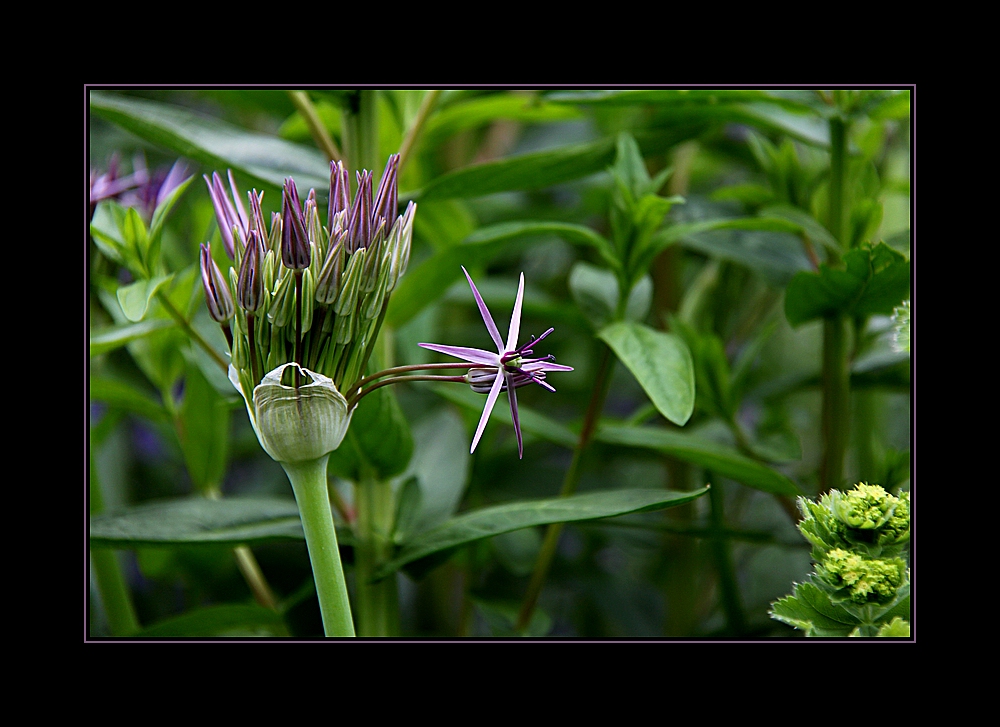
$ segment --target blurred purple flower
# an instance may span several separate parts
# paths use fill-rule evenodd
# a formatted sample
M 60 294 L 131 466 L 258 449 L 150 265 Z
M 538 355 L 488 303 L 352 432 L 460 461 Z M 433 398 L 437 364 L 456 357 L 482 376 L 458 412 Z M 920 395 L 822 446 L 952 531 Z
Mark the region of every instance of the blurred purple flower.
M 169 195 L 188 178 L 188 170 L 185 163 L 179 159 L 169 169 L 162 167 L 150 174 L 144 158 L 140 153 L 133 158 L 133 173 L 120 177 L 119 160 L 116 153 L 110 160 L 107 171 L 101 175 L 93 168 L 90 173 L 90 213 L 91 219 L 98 202 L 108 199 L 116 199 L 125 207 L 132 207 L 137 209 L 148 224 L 155 210 Z
M 532 347 L 554 331 L 553 327 L 521 346 L 517 347 L 524 289 L 524 277 L 522 273 L 511 319 L 506 347 L 486 305 L 467 271 L 463 265 L 462 269 L 472 289 L 476 302 L 490 335 L 497 347 L 497 353 L 473 348 L 421 343 L 421 347 L 455 357 L 482 366 L 471 370 L 469 380 L 474 390 L 485 391 L 483 377 L 493 375 L 492 384 L 489 389 L 487 401 L 471 446 L 470 453 L 475 450 L 501 390 L 506 389 L 519 450 L 519 458 L 523 457 L 523 447 L 515 389 L 531 381 L 553 392 L 554 388 L 545 381 L 546 373 L 552 371 L 573 371 L 572 367 L 552 363 L 554 357 L 550 355 L 538 358 L 528 358 L 533 354 Z

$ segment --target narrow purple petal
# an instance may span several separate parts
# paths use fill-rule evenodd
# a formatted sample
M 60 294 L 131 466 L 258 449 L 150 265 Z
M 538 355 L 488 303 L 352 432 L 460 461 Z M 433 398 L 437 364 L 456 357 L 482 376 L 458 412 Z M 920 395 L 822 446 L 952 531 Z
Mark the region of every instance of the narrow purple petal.
M 231 169 L 228 169 L 227 173 L 235 204 L 235 209 L 239 216 L 239 220 L 241 224 L 241 229 L 245 236 L 249 228 L 249 222 L 246 209 L 242 202 L 241 197 L 237 188 Z
M 574 371 L 572 367 L 544 361 L 537 362 L 524 363 L 521 368 L 526 371 L 530 372 L 545 371 Z
M 486 404 L 471 445 L 470 454 L 473 453 L 481 437 L 504 382 L 505 378 L 499 371 L 498 374 L 489 393 Z
M 522 436 L 519 423 L 518 409 L 516 395 L 516 388 L 513 384 L 511 375 L 507 372 L 507 390 L 513 426 L 515 431 L 519 453 L 519 459 L 523 459 L 523 447 Z
M 462 265 L 462 269 L 471 287 L 478 307 L 492 339 L 497 347 L 498 353 L 502 355 L 504 352 L 503 341 L 488 309 L 466 269 Z
M 498 355 L 481 349 L 424 343 L 417 344 L 426 349 L 453 356 L 474 363 L 487 365 L 496 367 L 500 366 Z
M 516 348 L 520 325 L 524 288 L 524 276 L 522 271 L 520 278 L 519 287 L 512 314 L 509 330 L 506 351 L 514 351 Z

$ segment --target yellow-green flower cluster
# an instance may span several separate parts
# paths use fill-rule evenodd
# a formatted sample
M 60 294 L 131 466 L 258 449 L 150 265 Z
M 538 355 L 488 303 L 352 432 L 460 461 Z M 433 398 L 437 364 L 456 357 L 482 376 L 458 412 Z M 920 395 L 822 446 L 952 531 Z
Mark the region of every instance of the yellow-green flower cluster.
M 873 603 L 886 603 L 892 600 L 906 576 L 906 563 L 901 559 L 868 559 L 859 554 L 837 548 L 827 553 L 822 563 L 817 566 L 817 575 L 834 589 L 833 598 L 845 597 L 858 604 Z

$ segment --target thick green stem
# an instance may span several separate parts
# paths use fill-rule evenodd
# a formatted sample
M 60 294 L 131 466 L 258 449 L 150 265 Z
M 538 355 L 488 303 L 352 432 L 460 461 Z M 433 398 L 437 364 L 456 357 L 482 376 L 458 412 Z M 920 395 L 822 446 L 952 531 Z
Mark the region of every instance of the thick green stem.
M 392 549 L 391 534 L 394 516 L 394 500 L 390 482 L 366 475 L 355 487 L 355 500 L 357 511 L 355 532 L 357 540 L 356 550 L 358 621 L 359 634 L 363 636 L 396 636 L 399 632 L 398 593 L 394 576 L 372 583 L 372 577 L 379 566 L 390 558 Z
M 843 316 L 834 316 L 823 320 L 822 404 L 821 423 L 823 442 L 823 452 L 820 471 L 820 494 L 840 485 L 849 435 L 849 374 L 845 329 L 846 321 Z M 849 241 L 844 238 L 847 122 L 839 117 L 832 117 L 829 123 L 831 142 L 831 162 L 828 228 L 843 252 L 849 248 Z M 840 260 L 830 260 L 834 264 Z
M 729 632 L 734 635 L 740 635 L 746 631 L 746 621 L 742 606 L 733 563 L 728 542 L 724 534 L 725 529 L 724 514 L 724 493 L 721 485 L 711 472 L 706 471 L 705 476 L 710 486 L 709 494 L 710 506 L 710 525 L 713 533 L 711 543 L 719 579 L 719 588 L 723 609 L 725 613 Z
M 823 357 L 821 379 L 822 391 L 821 431 L 824 444 L 820 473 L 820 494 L 842 485 L 844 460 L 849 436 L 849 371 L 847 363 L 846 322 L 842 315 L 823 320 Z
M 603 344 L 603 352 L 592 394 L 571 463 L 566 473 L 560 493 L 560 497 L 566 497 L 574 493 L 579 482 L 581 458 L 591 439 L 602 411 L 609 388 L 614 361 L 610 348 Z M 554 523 L 547 527 L 541 548 L 517 619 L 516 630 L 522 632 L 529 624 L 546 578 L 553 561 L 563 527 L 563 523 Z
M 355 632 L 345 578 L 341 561 L 327 488 L 327 478 L 326 471 L 329 454 L 316 460 L 297 463 L 281 463 L 292 485 L 299 509 L 313 573 L 326 636 L 354 636 Z
M 378 135 L 377 90 L 360 90 L 352 93 L 347 99 L 343 117 L 344 155 L 349 168 L 358 171 L 363 169 L 376 170 L 378 163 Z

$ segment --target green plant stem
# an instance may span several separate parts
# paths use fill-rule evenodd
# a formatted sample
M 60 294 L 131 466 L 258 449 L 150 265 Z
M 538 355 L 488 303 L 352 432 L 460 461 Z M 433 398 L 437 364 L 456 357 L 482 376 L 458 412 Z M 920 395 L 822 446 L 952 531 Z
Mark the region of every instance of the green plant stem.
M 361 636 L 398 636 L 399 624 L 397 585 L 394 576 L 372 583 L 372 577 L 379 566 L 390 558 L 392 549 L 391 533 L 394 515 L 394 500 L 390 481 L 377 479 L 374 475 L 365 475 L 355 487 L 356 519 L 356 565 L 357 571 L 356 590 L 358 609 L 358 631 Z
M 213 360 L 223 369 L 221 370 L 228 372 L 229 365 L 219 353 L 192 328 L 188 322 L 161 291 L 156 291 L 157 298 L 170 315 L 191 339 L 210 355 Z
M 415 143 L 423 129 L 425 123 L 442 92 L 441 90 L 432 90 L 427 92 L 423 98 L 413 123 L 407 131 L 399 150 L 400 158 L 398 171 L 401 172 L 410 155 Z
M 378 136 L 377 91 L 368 89 L 355 91 L 347 98 L 343 118 L 343 130 L 344 154 L 348 168 L 357 171 L 364 169 L 375 170 L 378 164 Z
M 354 636 L 355 632 L 345 578 L 340 556 L 328 493 L 326 469 L 329 455 L 325 455 L 319 459 L 300 463 L 280 463 L 289 477 L 298 505 L 312 568 L 326 636 Z
M 140 625 L 115 551 L 110 549 L 96 549 L 91 552 L 91 559 L 94 577 L 108 622 L 109 631 L 112 636 L 128 636 L 139 631 Z M 94 515 L 103 511 L 103 497 L 101 492 L 94 453 L 91 444 L 90 469 L 90 514 Z
M 469 369 L 483 366 L 479 364 L 465 363 L 438 363 L 436 364 L 418 364 L 401 366 L 382 370 L 358 380 L 353 384 L 345 389 L 347 391 L 357 391 L 370 382 L 386 377 L 413 371 L 444 369 Z
M 309 96 L 303 91 L 287 91 L 288 95 L 305 122 L 310 133 L 314 140 L 330 161 L 338 161 L 341 157 L 340 151 L 320 118 Z
M 560 492 L 560 497 L 567 497 L 575 492 L 579 482 L 581 458 L 594 433 L 608 393 L 614 361 L 610 348 L 602 343 L 603 351 L 591 397 L 571 463 L 566 473 Z M 516 631 L 523 632 L 529 624 L 549 570 L 552 564 L 564 523 L 554 523 L 547 527 L 543 541 L 515 626 Z
M 742 635 L 746 630 L 746 622 L 728 542 L 725 534 L 724 509 L 724 493 L 721 485 L 711 472 L 706 470 L 705 477 L 710 487 L 709 493 L 710 509 L 710 522 L 713 533 L 711 545 L 719 577 L 719 588 L 723 609 L 726 615 L 728 630 L 734 635 Z
M 820 494 L 840 486 L 849 435 L 849 375 L 845 329 L 846 321 L 843 316 L 833 316 L 823 321 L 822 393 L 821 430 L 824 443 L 820 469 Z M 828 228 L 841 247 L 845 252 L 850 242 L 844 239 L 846 146 L 847 124 L 842 118 L 832 117 L 829 123 L 831 142 L 831 163 Z M 834 264 L 840 260 L 830 260 Z

